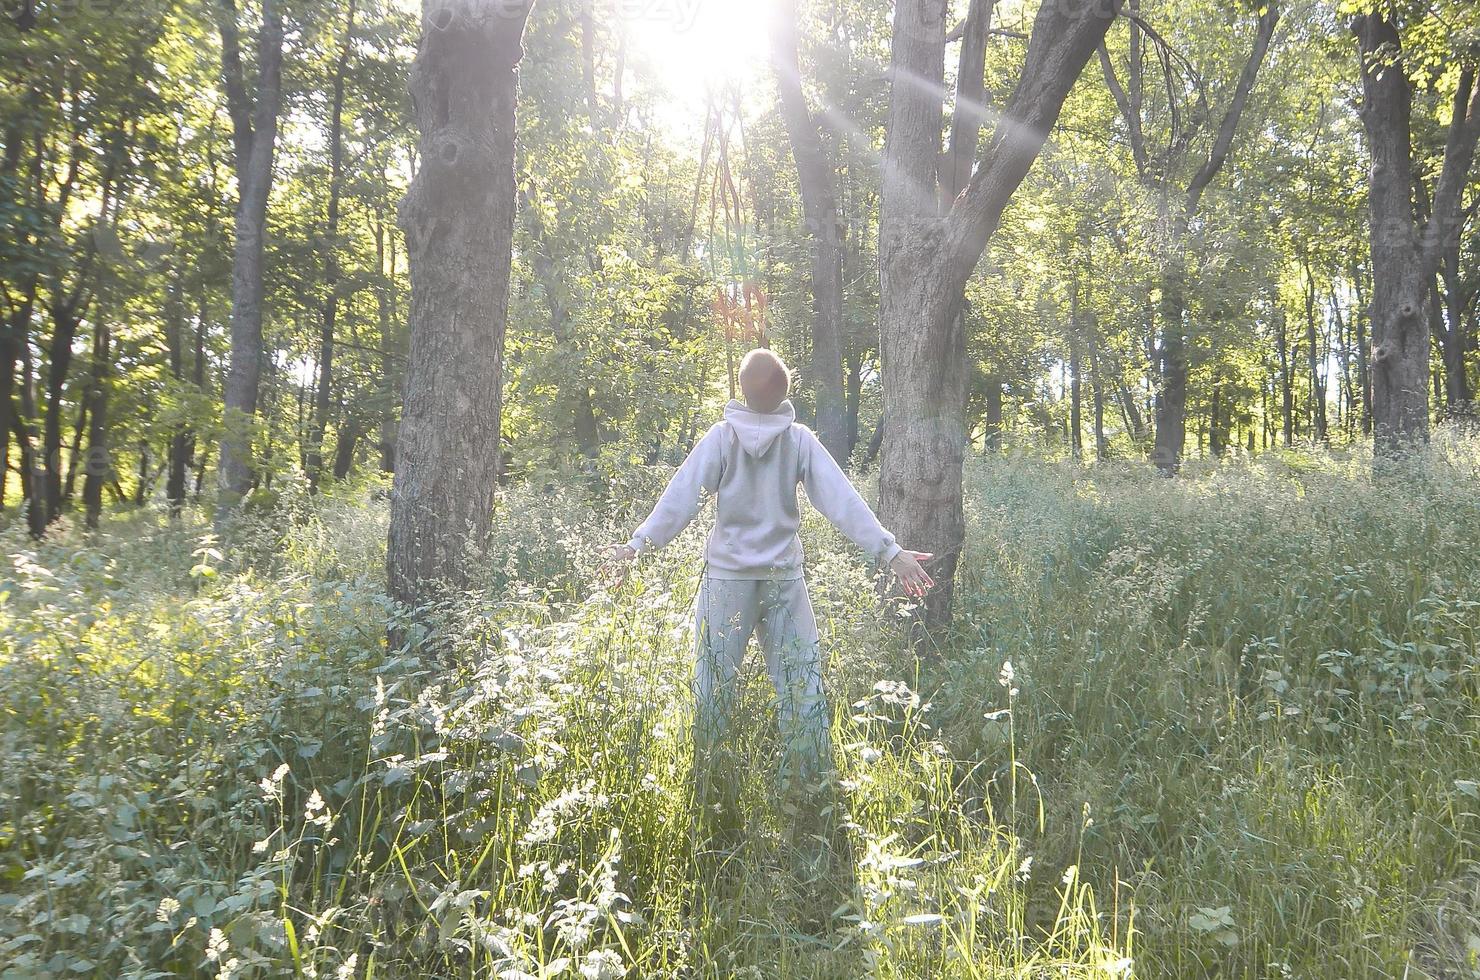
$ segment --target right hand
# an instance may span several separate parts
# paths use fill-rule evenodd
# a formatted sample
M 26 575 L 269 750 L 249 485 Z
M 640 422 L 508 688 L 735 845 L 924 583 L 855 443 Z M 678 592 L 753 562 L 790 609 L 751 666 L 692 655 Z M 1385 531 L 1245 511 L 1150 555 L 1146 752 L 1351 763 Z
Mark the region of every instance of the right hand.
M 890 567 L 900 582 L 906 594 L 918 598 L 923 598 L 926 592 L 936 584 L 920 564 L 933 558 L 933 554 L 901 550 L 890 562 Z

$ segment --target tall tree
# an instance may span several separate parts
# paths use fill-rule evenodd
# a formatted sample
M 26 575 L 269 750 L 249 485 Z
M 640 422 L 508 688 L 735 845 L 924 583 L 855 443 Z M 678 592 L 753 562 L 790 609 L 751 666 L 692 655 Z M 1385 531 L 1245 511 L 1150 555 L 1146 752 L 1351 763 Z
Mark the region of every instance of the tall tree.
M 1260 12 L 1250 53 L 1245 61 L 1210 148 L 1178 197 L 1174 199 L 1174 154 L 1179 144 L 1184 146 L 1190 133 L 1172 140 L 1166 159 L 1156 161 L 1146 145 L 1141 107 L 1140 51 L 1142 28 L 1138 21 L 1131 21 L 1130 92 L 1121 87 L 1108 54 L 1102 46 L 1099 56 L 1105 79 L 1125 123 L 1136 166 L 1142 181 L 1157 190 L 1170 224 L 1162 270 L 1159 307 L 1160 328 L 1156 354 L 1159 382 L 1155 405 L 1154 461 L 1165 474 L 1175 473 L 1180 465 L 1185 443 L 1189 364 L 1187 312 L 1187 242 L 1189 229 L 1199 211 L 1203 195 L 1228 158 L 1243 115 L 1280 18 L 1280 8 L 1271 0 Z
M 796 0 L 785 0 L 773 17 L 772 53 L 781 110 L 798 175 L 806 231 L 811 243 L 812 324 L 811 337 L 811 380 L 814 392 L 816 428 L 820 439 L 834 459 L 847 460 L 849 443 L 845 420 L 842 361 L 844 231 L 838 204 L 836 171 L 828 158 L 819 130 L 810 113 L 803 89 L 798 42 L 799 13 Z
M 421 36 L 410 85 L 420 140 L 420 166 L 401 208 L 411 273 L 410 348 L 397 453 L 388 544 L 388 580 L 392 597 L 414 607 L 441 583 L 463 581 L 465 546 L 482 542 L 490 528 L 494 487 L 498 475 L 504 338 L 506 334 L 515 204 L 515 110 L 523 30 L 534 0 L 423 0 Z
M 234 507 L 251 487 L 253 475 L 250 429 L 257 410 L 262 367 L 265 233 L 281 107 L 284 30 L 280 0 L 262 0 L 255 77 L 250 84 L 241 54 L 241 34 L 236 0 L 220 0 L 219 25 L 222 45 L 222 75 L 232 127 L 238 197 L 234 234 L 230 360 L 224 390 L 224 420 L 219 467 L 222 512 Z
M 1462 195 L 1480 138 L 1480 93 L 1474 64 L 1463 66 L 1454 90 L 1443 156 L 1426 220 L 1420 221 L 1415 212 L 1414 187 L 1422 180 L 1414 173 L 1411 131 L 1413 85 L 1408 76 L 1410 68 L 1397 22 L 1384 8 L 1355 17 L 1350 24 L 1359 48 L 1362 95 L 1361 114 L 1371 156 L 1369 175 L 1369 212 L 1372 267 L 1371 326 L 1371 386 L 1375 449 L 1380 459 L 1397 457 L 1429 435 L 1430 333 L 1427 304 L 1444 249 L 1460 228 Z
M 989 138 L 977 168 L 943 216 L 938 207 L 946 32 L 940 3 L 929 0 L 901 0 L 896 4 L 891 52 L 891 97 L 883 167 L 879 250 L 881 355 L 884 381 L 884 431 L 880 477 L 880 516 L 910 548 L 938 554 L 937 588 L 925 604 L 925 625 L 949 621 L 956 567 L 963 541 L 962 469 L 966 440 L 966 339 L 962 309 L 965 286 L 1013 194 L 1035 160 L 1072 87 L 1107 32 L 1120 5 L 1083 0 L 1044 3 L 1037 12 L 1020 76 Z
M 343 132 L 347 75 L 353 47 L 358 0 L 348 0 L 343 39 L 333 74 L 329 135 L 330 171 L 324 245 L 326 251 L 324 281 L 325 295 L 322 309 L 318 369 L 312 429 L 305 461 L 310 488 L 316 489 L 322 474 L 323 441 L 331 408 L 334 383 L 335 332 L 338 318 L 342 274 L 339 252 L 341 198 L 344 175 L 344 145 Z

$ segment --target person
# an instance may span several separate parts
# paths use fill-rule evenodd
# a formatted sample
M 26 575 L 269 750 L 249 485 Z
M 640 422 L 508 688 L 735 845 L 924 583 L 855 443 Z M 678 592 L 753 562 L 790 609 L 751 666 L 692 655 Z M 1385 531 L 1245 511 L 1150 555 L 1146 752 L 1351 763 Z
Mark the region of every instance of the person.
M 907 594 L 918 598 L 935 584 L 920 564 L 933 556 L 904 549 L 882 525 L 814 433 L 796 420 L 790 394 L 791 374 L 780 357 L 766 348 L 747 353 L 738 373 L 744 401 L 730 400 L 720 421 L 707 430 L 674 475 L 651 512 L 625 544 L 613 546 L 609 553 L 624 575 L 635 557 L 667 545 L 694 519 L 707 494 L 716 497 L 716 520 L 704 550 L 704 565 L 695 602 L 695 669 L 694 673 L 696 780 L 701 811 L 707 804 L 715 753 L 731 724 L 742 657 L 752 633 L 759 640 L 776 693 L 783 757 L 779 775 L 783 787 L 808 785 L 830 768 L 830 742 L 818 633 L 804 575 L 797 487 L 804 486 L 811 504 L 863 550 L 892 569 Z

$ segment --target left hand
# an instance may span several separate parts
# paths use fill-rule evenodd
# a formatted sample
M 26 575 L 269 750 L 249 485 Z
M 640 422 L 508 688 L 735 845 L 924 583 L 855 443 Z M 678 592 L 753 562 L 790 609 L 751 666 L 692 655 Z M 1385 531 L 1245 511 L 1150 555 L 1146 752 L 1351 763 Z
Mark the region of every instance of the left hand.
M 626 543 L 609 546 L 606 550 L 607 563 L 602 567 L 615 573 L 615 583 L 618 587 L 622 585 L 637 555 L 634 549 Z
M 906 594 L 918 598 L 923 598 L 926 592 L 936 584 L 920 564 L 933 558 L 933 554 L 901 550 L 890 562 L 890 567 L 899 580 Z

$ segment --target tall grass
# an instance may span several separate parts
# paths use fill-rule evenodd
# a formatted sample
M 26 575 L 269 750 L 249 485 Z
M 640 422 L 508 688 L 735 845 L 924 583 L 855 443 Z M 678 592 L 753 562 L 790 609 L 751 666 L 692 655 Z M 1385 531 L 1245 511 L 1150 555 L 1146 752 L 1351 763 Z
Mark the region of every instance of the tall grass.
M 1165 483 L 1140 468 L 997 459 L 972 463 L 959 623 L 936 659 L 919 664 L 901 643 L 898 608 L 877 606 L 867 567 L 812 514 L 803 530 L 828 667 L 838 782 L 800 797 L 778 791 L 767 681 L 754 656 L 732 749 L 741 805 L 730 826 L 693 806 L 690 615 L 701 527 L 617 587 L 598 576 L 596 550 L 631 523 L 621 507 L 563 489 L 517 487 L 501 500 L 495 545 L 477 571 L 483 587 L 426 612 L 436 635 L 387 651 L 384 627 L 401 615 L 380 597 L 386 507 L 369 486 L 311 501 L 293 492 L 237 530 L 228 549 L 197 522 L 174 527 L 155 513 L 118 513 L 95 538 L 68 530 L 40 545 L 5 529 L 0 612 L 0 976 L 1174 977 L 1480 977 L 1476 640 L 1480 619 L 1480 444 L 1439 445 L 1411 480 L 1373 483 L 1361 457 L 1295 456 L 1225 463 Z

